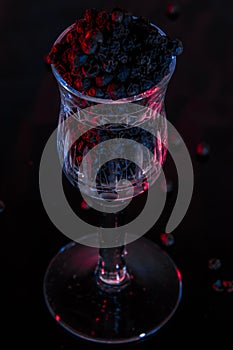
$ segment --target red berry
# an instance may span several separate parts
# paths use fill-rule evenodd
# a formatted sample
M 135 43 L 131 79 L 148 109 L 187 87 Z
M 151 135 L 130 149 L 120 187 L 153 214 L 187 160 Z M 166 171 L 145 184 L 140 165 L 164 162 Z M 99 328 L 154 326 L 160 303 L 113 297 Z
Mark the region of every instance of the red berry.
M 121 23 L 123 19 L 123 13 L 121 9 L 120 8 L 116 8 L 115 10 L 114 8 L 111 14 L 111 17 L 112 21 L 117 23 Z

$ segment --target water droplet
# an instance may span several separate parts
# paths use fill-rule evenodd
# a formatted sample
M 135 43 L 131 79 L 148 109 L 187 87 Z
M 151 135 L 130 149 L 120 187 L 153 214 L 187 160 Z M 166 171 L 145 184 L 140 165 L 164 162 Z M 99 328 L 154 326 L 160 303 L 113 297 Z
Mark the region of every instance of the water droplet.
M 174 244 L 175 240 L 174 241 L 174 236 L 170 233 L 162 233 L 160 236 L 161 243 L 166 246 L 170 246 Z
M 221 267 L 221 263 L 220 259 L 215 258 L 211 258 L 208 262 L 208 268 L 211 270 L 217 270 Z

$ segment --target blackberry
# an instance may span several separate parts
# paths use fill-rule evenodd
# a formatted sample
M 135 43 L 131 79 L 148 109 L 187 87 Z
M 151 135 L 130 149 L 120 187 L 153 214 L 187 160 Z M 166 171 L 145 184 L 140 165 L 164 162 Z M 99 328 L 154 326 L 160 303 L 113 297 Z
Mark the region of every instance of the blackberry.
M 101 35 L 100 31 L 99 34 L 95 31 L 88 31 L 83 38 L 80 43 L 81 45 L 81 47 L 84 53 L 88 55 L 92 54 L 97 50 L 98 42 L 97 40 L 101 40 L 102 35 Z
M 95 9 L 91 8 L 88 9 L 87 8 L 84 14 L 84 20 L 87 22 L 92 24 L 93 25 L 94 25 L 97 12 Z
M 123 11 L 119 8 L 114 8 L 111 13 L 111 20 L 116 23 L 121 23 L 123 19 Z
M 142 43 L 147 39 L 148 34 L 148 30 L 143 26 L 138 24 L 134 24 L 131 29 L 131 30 L 134 34 L 137 40 L 137 42 Z
M 96 95 L 97 89 L 93 87 L 92 87 L 86 92 L 88 96 L 95 97 Z
M 91 84 L 91 83 L 90 79 L 86 78 L 81 78 L 81 75 L 79 79 L 78 77 L 74 82 L 74 85 L 75 89 L 79 91 L 83 91 L 85 92 L 90 88 Z
M 103 43 L 103 33 L 102 35 L 101 31 L 97 30 L 93 30 L 95 31 L 92 31 L 91 36 L 96 42 L 100 44 Z
M 103 98 L 105 94 L 104 91 L 100 88 L 96 88 L 96 92 L 95 96 L 99 98 Z
M 117 87 L 115 98 L 114 96 L 115 99 L 127 97 L 126 96 L 125 86 L 122 84 L 123 85 L 118 85 L 118 89 Z
M 68 65 L 72 67 L 72 65 L 76 56 L 76 52 L 71 48 L 67 49 L 62 55 L 62 57 L 63 61 L 67 63 Z
M 76 20 L 75 24 L 75 28 L 78 33 L 81 34 L 85 33 L 85 31 L 87 27 L 87 22 L 83 19 L 79 19 L 77 20 Z
M 132 22 L 132 15 L 129 13 L 125 13 L 124 16 L 123 23 L 126 27 L 127 26 Z
M 149 55 L 145 54 L 141 54 L 138 56 L 136 56 L 136 64 L 139 65 L 146 65 L 150 64 L 150 62 L 151 60 Z
M 140 25 L 143 26 L 148 27 L 150 24 L 150 22 L 148 18 L 143 16 L 140 16 L 136 18 L 135 22 Z
M 165 66 L 161 67 L 160 74 L 163 76 L 161 77 L 165 77 L 169 72 L 169 65 L 163 65 Z
M 104 44 L 100 44 L 98 50 L 97 55 L 99 56 L 101 54 L 105 55 L 107 58 L 108 50 L 109 52 L 109 47 L 105 42 Z
M 116 89 L 117 89 L 117 84 L 113 83 L 109 83 L 111 84 L 108 84 L 106 91 L 106 92 L 108 96 L 108 98 L 114 98 Z
M 148 90 L 154 86 L 154 82 L 152 80 L 146 79 L 142 79 L 140 83 L 141 91 L 145 91 Z
M 126 96 L 125 92 L 125 88 L 123 84 L 120 85 L 115 83 L 110 83 L 107 87 L 106 92 L 111 99 L 117 99 L 122 98 Z
M 169 65 L 169 56 L 168 56 L 165 54 L 161 55 L 158 55 L 157 57 L 157 61 L 156 59 L 157 64 L 161 66 L 168 65 Z
M 57 62 L 64 51 L 64 46 L 59 43 L 58 43 L 54 45 L 53 46 L 52 48 L 46 57 L 46 62 L 49 64 L 53 64 Z
M 83 41 L 82 40 L 81 47 L 82 49 L 85 54 L 90 55 L 88 54 L 92 54 L 96 51 L 97 47 L 97 42 L 91 38 L 88 39 Z
M 163 50 L 166 51 L 169 40 L 167 36 L 163 35 L 164 36 L 159 36 L 157 42 L 157 46 L 158 44 L 161 52 Z
M 140 79 L 141 76 L 146 74 L 146 66 L 135 66 L 131 68 L 130 78 L 133 79 Z
M 158 55 L 157 54 L 156 59 L 157 66 L 164 65 L 165 59 L 166 58 L 162 55 Z
M 148 60 L 147 65 L 147 71 L 150 72 L 148 71 L 152 71 L 154 70 L 154 66 L 158 65 L 157 64 L 157 55 L 156 50 L 152 49 L 148 51 L 145 51 L 145 56 L 149 58 L 146 59 Z
M 90 61 L 82 66 L 82 70 L 83 74 L 89 78 L 92 78 L 97 77 L 98 73 L 99 75 L 100 67 L 97 61 L 93 59 L 94 60 Z
M 73 63 L 75 67 L 77 67 L 81 66 L 85 64 L 88 58 L 89 57 L 85 54 L 84 53 L 80 54 L 77 54 L 75 58 L 74 59 Z
M 112 37 L 115 39 L 121 39 L 125 37 L 129 34 L 129 29 L 124 26 L 125 25 L 119 24 L 117 25 L 113 25 L 112 33 Z
M 108 55 L 104 53 L 99 52 L 96 56 L 97 59 L 101 66 L 103 66 L 103 62 L 107 61 L 108 59 Z
M 120 50 L 121 46 L 119 41 L 115 40 L 114 39 L 109 47 L 109 53 L 115 56 L 116 55 L 120 52 Z
M 65 76 L 67 72 L 67 67 L 64 67 L 66 66 L 62 63 L 56 63 L 55 66 L 60 75 L 62 76 L 65 81 L 64 75 Z
M 155 71 L 157 67 L 157 63 L 153 62 L 149 64 L 146 66 L 146 75 L 148 76 L 152 75 L 150 74 Z
M 103 62 L 103 69 L 106 71 L 104 72 L 111 73 L 115 71 L 118 64 L 118 61 L 113 58 L 109 59 L 107 61 Z
M 132 38 L 126 37 L 128 38 L 123 39 L 122 42 L 122 48 L 124 52 L 129 52 L 134 50 L 135 48 L 135 40 Z
M 155 84 L 156 85 L 161 81 L 163 77 L 160 72 L 161 71 L 155 71 L 153 76 L 153 80 Z
M 127 63 L 128 59 L 128 57 L 126 53 L 122 52 L 121 52 L 117 55 L 117 59 L 120 63 L 125 64 Z
M 64 72 L 63 78 L 67 83 L 68 84 L 71 86 L 73 82 L 73 80 L 71 74 L 66 72 L 65 74 Z
M 148 52 L 148 54 L 151 60 L 151 62 L 156 62 L 161 53 L 159 49 L 155 50 L 154 48 L 150 48 Z
M 74 30 L 69 31 L 66 35 L 65 34 L 64 40 L 66 44 L 68 44 L 69 47 L 74 47 L 76 43 L 77 37 L 77 32 Z
M 132 83 L 128 86 L 127 91 L 128 96 L 134 96 L 139 94 L 140 92 L 140 85 L 135 83 Z
M 176 39 L 169 42 L 169 47 L 171 54 L 176 56 L 180 55 L 183 51 L 183 47 L 182 42 L 178 39 Z
M 169 67 L 172 60 L 172 56 L 167 54 L 166 55 L 165 53 L 164 58 L 161 65 L 161 66 L 165 67 L 163 66 Z
M 99 11 L 97 15 L 95 21 L 99 29 L 104 29 L 106 25 L 107 24 L 109 19 L 109 15 L 107 11 Z
M 119 68 L 118 69 L 117 74 L 117 78 L 120 80 L 118 81 L 124 82 L 126 81 L 130 74 L 130 70 L 128 66 L 124 65 Z
M 148 34 L 148 35 L 146 39 L 146 45 L 149 46 L 153 47 L 157 45 L 159 40 L 159 35 L 158 31 L 154 30 L 152 31 Z

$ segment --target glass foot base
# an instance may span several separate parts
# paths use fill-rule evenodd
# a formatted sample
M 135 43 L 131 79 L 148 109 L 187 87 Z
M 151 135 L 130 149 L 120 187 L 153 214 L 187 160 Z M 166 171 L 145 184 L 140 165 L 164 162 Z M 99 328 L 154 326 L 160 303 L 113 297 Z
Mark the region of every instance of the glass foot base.
M 106 293 L 97 286 L 95 274 L 98 258 L 98 249 L 72 243 L 62 248 L 52 260 L 46 272 L 44 282 L 44 294 L 47 305 L 55 320 L 68 331 L 86 340 L 103 343 L 125 343 L 139 340 L 153 334 L 171 318 L 180 302 L 182 286 L 180 273 L 172 260 L 159 246 L 144 238 L 140 238 L 126 247 L 127 253 L 126 258 L 130 281 L 127 287 L 116 293 Z

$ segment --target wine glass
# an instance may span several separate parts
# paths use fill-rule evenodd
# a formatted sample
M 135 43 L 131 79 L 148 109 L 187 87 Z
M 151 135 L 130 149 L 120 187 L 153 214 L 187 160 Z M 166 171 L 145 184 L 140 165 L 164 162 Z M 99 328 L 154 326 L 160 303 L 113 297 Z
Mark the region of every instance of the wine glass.
M 167 123 L 164 102 L 167 85 L 175 69 L 176 57 L 172 56 L 169 71 L 157 85 L 136 96 L 114 100 L 104 99 L 87 96 L 80 93 L 66 83 L 52 64 L 52 70 L 59 87 L 61 99 L 59 119 L 56 135 L 57 151 L 62 170 L 69 182 L 80 191 L 85 200 L 94 208 L 101 219 L 99 228 L 95 227 L 92 233 L 88 232 L 88 225 L 76 227 L 76 234 L 70 233 L 71 243 L 61 248 L 51 261 L 47 269 L 44 280 L 44 296 L 49 310 L 57 322 L 67 330 L 81 338 L 95 342 L 113 344 L 137 341 L 153 334 L 169 320 L 176 310 L 180 300 L 182 287 L 181 274 L 172 260 L 158 245 L 142 237 L 148 222 L 136 218 L 131 226 L 119 224 L 123 212 L 132 198 L 155 189 L 157 201 L 154 205 L 154 215 L 156 220 L 156 204 L 158 216 L 164 203 L 164 198 L 156 184 L 159 177 L 163 176 L 162 167 L 166 158 L 167 146 Z M 109 227 L 103 220 L 114 217 L 115 227 Z M 57 42 L 73 27 L 71 26 L 60 35 Z M 57 215 L 67 222 L 61 210 Z

